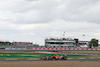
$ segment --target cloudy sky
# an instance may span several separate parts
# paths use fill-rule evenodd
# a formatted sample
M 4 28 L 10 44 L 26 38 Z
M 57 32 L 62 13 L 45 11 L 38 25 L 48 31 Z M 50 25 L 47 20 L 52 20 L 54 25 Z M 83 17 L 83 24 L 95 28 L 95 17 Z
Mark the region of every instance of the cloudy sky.
M 25 41 L 30 42 L 34 42 L 41 45 L 44 45 L 44 39 L 48 37 L 62 37 L 64 30 L 66 33 L 65 37 L 78 38 L 80 39 L 78 40 L 91 40 L 91 38 L 95 38 L 100 40 L 100 0 L 0 0 L 0 40 L 16 41 L 20 41 L 24 42 Z M 85 36 L 81 36 L 84 34 L 85 34 Z

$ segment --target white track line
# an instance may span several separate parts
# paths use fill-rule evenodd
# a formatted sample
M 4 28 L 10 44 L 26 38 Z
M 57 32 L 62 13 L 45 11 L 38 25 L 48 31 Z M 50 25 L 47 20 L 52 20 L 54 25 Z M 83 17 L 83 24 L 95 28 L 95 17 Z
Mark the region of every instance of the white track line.
M 80 59 L 87 59 L 85 58 L 77 58 Z
M 29 58 L 26 60 L 37 60 L 39 59 L 35 59 Z
M 92 58 L 88 58 L 91 59 L 95 59 L 95 57 L 90 57 Z
M 28 59 L 26 60 L 35 60 L 30 58 Z
M 19 60 L 17 59 L 7 59 L 7 58 L 4 60 Z
M 75 59 L 73 58 L 67 58 L 70 59 Z
M 74 53 L 77 54 L 79 53 Z

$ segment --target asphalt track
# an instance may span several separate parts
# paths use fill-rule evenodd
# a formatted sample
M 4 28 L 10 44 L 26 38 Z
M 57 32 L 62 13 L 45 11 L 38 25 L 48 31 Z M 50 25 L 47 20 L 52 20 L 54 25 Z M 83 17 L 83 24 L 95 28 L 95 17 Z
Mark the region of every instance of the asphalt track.
M 35 59 L 30 59 L 32 58 L 26 59 L 6 59 L 8 58 L 4 59 L 0 59 L 0 61 L 100 61 L 100 57 L 96 58 L 95 57 L 91 57 L 89 58 L 69 58 L 66 60 L 47 60 Z
M 100 54 L 98 53 L 83 53 L 71 52 L 63 52 L 67 54 L 71 54 L 82 55 L 89 55 L 100 56 Z

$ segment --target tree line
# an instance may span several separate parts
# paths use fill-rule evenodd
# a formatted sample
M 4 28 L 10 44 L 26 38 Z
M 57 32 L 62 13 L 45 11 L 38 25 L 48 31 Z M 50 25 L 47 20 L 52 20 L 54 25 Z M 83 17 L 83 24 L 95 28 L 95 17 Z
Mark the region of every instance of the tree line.
M 96 47 L 98 47 L 100 45 L 98 44 L 99 40 L 94 38 L 92 39 L 91 40 L 89 44 L 89 48 Z

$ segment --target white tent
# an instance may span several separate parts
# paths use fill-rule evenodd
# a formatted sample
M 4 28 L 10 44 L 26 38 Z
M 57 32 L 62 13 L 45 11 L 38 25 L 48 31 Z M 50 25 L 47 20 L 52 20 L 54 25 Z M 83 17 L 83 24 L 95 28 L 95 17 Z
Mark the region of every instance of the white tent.
M 79 47 L 84 48 L 88 48 L 88 46 L 86 45 L 82 45 Z

